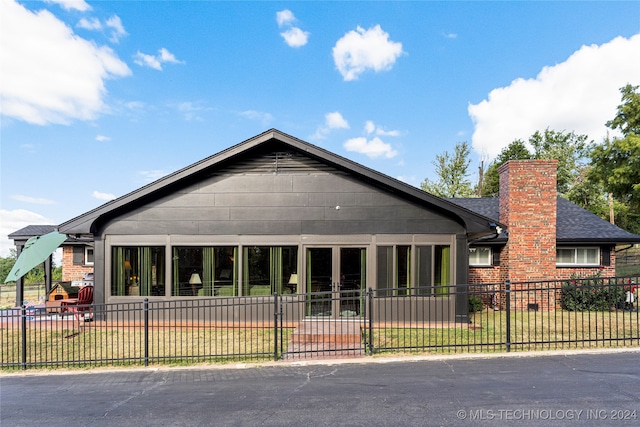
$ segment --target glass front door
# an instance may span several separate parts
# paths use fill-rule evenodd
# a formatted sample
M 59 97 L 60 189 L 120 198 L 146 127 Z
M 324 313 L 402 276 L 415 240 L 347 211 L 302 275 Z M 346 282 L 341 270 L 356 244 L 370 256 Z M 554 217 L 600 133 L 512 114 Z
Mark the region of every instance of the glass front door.
M 317 317 L 359 317 L 362 313 L 362 305 L 364 300 L 362 292 L 366 287 L 366 248 L 356 247 L 315 247 L 306 249 L 306 290 L 308 294 L 307 309 L 307 315 Z

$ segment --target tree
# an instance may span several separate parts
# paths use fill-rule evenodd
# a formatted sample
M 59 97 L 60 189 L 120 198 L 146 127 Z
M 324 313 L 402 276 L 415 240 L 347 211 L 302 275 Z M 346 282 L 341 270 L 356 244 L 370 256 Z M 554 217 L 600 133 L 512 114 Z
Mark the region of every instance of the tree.
M 500 166 L 510 160 L 523 160 L 530 159 L 533 157 L 522 140 L 516 139 L 509 146 L 505 147 L 497 157 L 490 165 L 484 175 L 483 181 L 482 192 L 482 197 L 497 197 L 499 192 L 499 177 L 498 170 Z
M 640 93 L 637 93 L 639 86 L 633 86 L 628 84 L 620 89 L 622 95 L 622 104 L 619 105 L 617 109 L 617 116 L 612 120 L 607 122 L 606 126 L 614 130 L 617 128 L 626 136 L 631 134 L 640 135 Z
M 14 265 L 17 259 L 16 250 L 12 248 L 10 251 L 9 257 L 0 257 L 0 285 L 4 284 L 4 282 Z
M 621 90 L 623 103 L 618 106 L 616 118 L 606 123 L 613 130 L 618 129 L 622 132 L 623 138 L 606 138 L 602 145 L 593 146 L 590 154 L 592 167 L 590 177 L 601 183 L 606 191 L 611 193 L 617 202 L 625 207 L 627 214 L 618 225 L 632 232 L 640 233 L 640 95 L 637 91 L 639 86 L 626 85 Z
M 585 135 L 577 135 L 572 132 L 558 132 L 547 128 L 543 133 L 537 131 L 528 138 L 528 145 L 534 151 L 530 152 L 523 140 L 515 140 L 503 150 L 489 167 L 485 175 L 482 195 L 486 197 L 494 197 L 498 195 L 499 188 L 498 168 L 510 160 L 545 159 L 558 159 L 557 186 L 558 192 L 562 195 L 567 195 L 580 174 L 590 146 Z
M 626 224 L 626 229 L 635 233 L 640 233 L 640 135 L 630 134 L 622 138 L 606 139 L 603 144 L 595 147 L 591 154 L 593 168 L 591 176 L 596 180 L 603 184 L 605 190 L 611 193 L 617 202 L 627 206 L 629 217 L 623 220 Z
M 543 134 L 537 131 L 529 138 L 529 142 L 533 148 L 534 152 L 534 158 L 549 160 L 554 159 L 558 160 L 557 183 L 557 191 L 562 195 L 566 195 L 578 177 L 588 155 L 588 149 L 592 146 L 587 141 L 588 135 L 576 135 L 575 133 L 557 132 L 552 130 L 546 129 Z
M 447 150 L 441 155 L 437 155 L 436 159 L 433 163 L 436 168 L 436 173 L 438 177 L 438 181 L 432 181 L 427 178 L 421 183 L 421 188 L 425 191 L 440 197 L 473 197 L 474 193 L 471 182 L 468 178 L 468 172 L 470 161 L 470 149 L 467 142 L 461 142 L 455 145 L 455 150 L 452 156 Z

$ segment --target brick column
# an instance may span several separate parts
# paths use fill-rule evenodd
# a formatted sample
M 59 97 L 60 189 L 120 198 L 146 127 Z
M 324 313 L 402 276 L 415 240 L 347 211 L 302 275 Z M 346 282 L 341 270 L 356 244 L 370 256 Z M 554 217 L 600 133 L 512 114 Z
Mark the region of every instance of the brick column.
M 500 221 L 508 226 L 509 239 L 501 257 L 501 266 L 504 280 L 508 279 L 512 282 L 551 280 L 555 277 L 556 267 L 556 250 L 557 160 L 525 160 L 523 161 L 509 161 L 499 168 L 500 182 Z M 525 298 L 519 298 L 520 303 L 514 308 L 518 309 L 527 308 Z M 546 301 L 535 301 L 541 305 L 547 305 Z

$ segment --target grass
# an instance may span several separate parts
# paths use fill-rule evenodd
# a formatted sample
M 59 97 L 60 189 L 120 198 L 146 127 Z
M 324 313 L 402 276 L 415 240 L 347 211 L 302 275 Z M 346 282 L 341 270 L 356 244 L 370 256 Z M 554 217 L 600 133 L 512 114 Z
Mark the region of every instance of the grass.
M 129 366 L 144 364 L 144 331 L 138 326 L 118 327 L 100 322 L 77 322 L 70 319 L 63 321 L 27 321 L 27 363 L 30 368 Z M 524 311 L 512 312 L 510 319 L 510 351 L 526 351 L 560 349 L 619 347 L 640 346 L 640 320 L 637 312 L 622 311 L 574 312 L 557 310 L 548 312 Z M 241 327 L 178 326 L 150 328 L 148 337 L 149 365 L 188 365 L 200 363 L 253 362 L 273 360 L 275 338 L 273 328 Z M 423 327 L 373 327 L 374 354 L 400 353 L 430 354 L 484 352 L 503 352 L 507 350 L 507 320 L 505 311 L 486 310 L 471 314 L 471 324 L 453 323 Z M 4 370 L 20 369 L 21 353 L 21 332 L 18 324 L 5 324 L 0 330 L 0 365 Z M 293 328 L 284 328 L 279 348 L 285 350 L 290 340 Z
M 30 368 L 117 366 L 143 365 L 145 352 L 144 333 L 141 329 L 131 328 L 124 330 L 109 329 L 93 326 L 101 322 L 89 323 L 68 321 L 54 328 L 33 327 L 27 329 L 27 363 Z M 148 338 L 148 364 L 177 365 L 187 365 L 197 363 L 213 363 L 243 361 L 260 361 L 273 360 L 274 338 L 274 329 L 252 328 L 197 329 L 182 328 L 174 330 L 150 330 Z M 21 332 L 19 328 L 5 328 L 0 331 L 0 339 L 3 343 L 0 355 L 0 365 L 7 369 L 19 369 L 21 358 Z M 288 342 L 291 330 L 286 328 L 283 332 L 283 341 Z
M 596 312 L 571 312 L 559 310 L 547 312 L 519 311 L 511 314 L 510 323 L 510 351 L 525 351 L 578 348 L 626 347 L 640 345 L 640 323 L 637 312 L 616 311 Z M 377 353 L 384 353 L 401 351 L 415 353 L 486 352 L 501 352 L 507 350 L 507 323 L 506 312 L 486 310 L 472 315 L 470 325 L 451 324 L 447 327 L 437 328 L 394 328 L 374 329 L 373 345 Z

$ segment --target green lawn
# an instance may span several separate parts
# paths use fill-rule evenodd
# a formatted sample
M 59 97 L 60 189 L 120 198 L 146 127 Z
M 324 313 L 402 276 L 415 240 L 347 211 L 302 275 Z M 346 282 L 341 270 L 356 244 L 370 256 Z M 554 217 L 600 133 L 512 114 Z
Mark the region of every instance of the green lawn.
M 637 312 L 616 311 L 612 312 L 570 312 L 558 310 L 549 312 L 520 311 L 511 314 L 510 323 L 510 351 L 523 351 L 576 348 L 593 348 L 635 346 L 640 345 L 640 324 Z M 507 323 L 506 312 L 486 310 L 471 315 L 471 325 L 464 325 L 452 323 L 443 327 L 419 328 L 392 328 L 374 329 L 373 345 L 376 352 L 387 352 L 402 351 L 421 353 L 480 352 L 496 352 L 506 351 L 507 333 Z
M 130 365 L 140 365 L 144 363 L 144 331 L 132 328 L 122 331 L 91 327 L 92 323 L 79 323 L 80 327 L 71 327 L 78 322 L 69 322 L 69 327 L 52 330 L 37 328 L 27 329 L 27 362 L 30 368 L 63 367 L 76 367 Z M 149 364 L 189 364 L 205 362 L 257 361 L 273 360 L 274 342 L 274 329 L 226 329 L 192 329 L 183 328 L 175 330 L 149 331 Z M 21 359 L 20 332 L 18 328 L 10 330 L 0 330 L 0 338 L 3 342 L 0 358 L 0 365 L 19 364 Z M 288 342 L 291 330 L 285 328 L 282 339 Z

